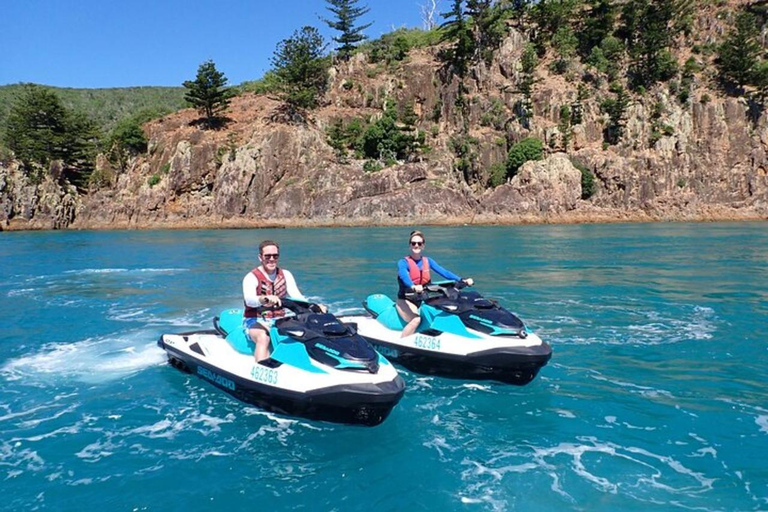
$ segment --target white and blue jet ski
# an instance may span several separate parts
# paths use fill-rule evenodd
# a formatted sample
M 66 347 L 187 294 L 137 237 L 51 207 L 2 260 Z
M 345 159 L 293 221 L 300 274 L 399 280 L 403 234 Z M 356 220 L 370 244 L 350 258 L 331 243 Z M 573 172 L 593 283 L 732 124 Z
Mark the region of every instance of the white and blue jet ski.
M 397 311 L 393 300 L 383 294 L 372 294 L 362 304 L 371 316 L 344 316 L 342 320 L 356 323 L 360 334 L 374 345 L 377 350 L 391 360 L 415 372 L 460 378 L 494 380 L 519 385 L 530 383 L 552 356 L 551 347 L 527 328 L 519 318 L 494 300 L 486 299 L 477 292 L 462 290 L 466 285 L 462 282 L 443 282 L 428 285 L 423 293 L 410 296 L 422 301 L 420 309 L 421 323 L 413 335 L 401 338 L 401 332 L 406 324 Z
M 368 342 L 356 333 L 356 325 L 342 322 L 332 314 L 322 313 L 317 305 L 283 298 L 282 305 L 296 315 L 276 320 L 270 331 L 271 342 L 274 350 L 269 358 L 257 364 L 254 359 L 254 344 L 244 332 L 242 308 L 227 310 L 214 320 L 214 330 L 161 335 L 157 344 L 166 351 L 171 365 L 183 371 L 195 374 L 243 401 L 277 413 L 334 422 L 375 426 L 385 420 L 404 393 L 405 383 L 390 362 L 374 350 Z

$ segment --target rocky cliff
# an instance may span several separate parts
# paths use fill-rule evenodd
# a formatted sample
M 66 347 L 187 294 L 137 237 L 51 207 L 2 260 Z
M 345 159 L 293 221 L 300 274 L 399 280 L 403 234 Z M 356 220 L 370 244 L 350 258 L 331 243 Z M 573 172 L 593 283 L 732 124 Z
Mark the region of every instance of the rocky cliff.
M 269 97 L 247 94 L 234 99 L 227 114 L 231 121 L 223 130 L 204 130 L 193 124 L 197 113 L 187 109 L 144 126 L 150 142 L 147 153 L 131 161 L 126 170 L 106 169 L 115 176 L 111 186 L 82 195 L 51 181 L 29 186 L 13 166 L 0 164 L 0 218 L 6 228 L 64 228 L 181 227 L 434 222 L 573 222 L 643 219 L 693 219 L 766 218 L 768 214 L 768 129 L 764 115 L 743 99 L 720 95 L 705 72 L 693 77 L 689 101 L 681 104 L 664 85 L 631 100 L 624 134 L 617 145 L 607 145 L 602 136 L 607 119 L 598 105 L 608 94 L 607 85 L 595 86 L 589 98 L 579 98 L 577 78 L 587 69 L 577 66 L 565 75 L 550 74 L 545 62 L 537 68 L 532 100 L 533 117 L 521 124 L 515 110 L 520 101 L 521 57 L 527 38 L 512 30 L 490 64 L 478 64 L 465 82 L 464 108 L 458 106 L 459 81 L 442 70 L 434 48 L 413 51 L 404 62 L 386 69 L 368 61 L 363 53 L 331 70 L 331 82 L 322 107 L 313 112 L 306 124 L 295 125 L 272 121 L 279 102 Z M 362 160 L 339 161 L 327 140 L 326 129 L 335 120 L 380 115 L 387 99 L 402 105 L 412 102 L 430 150 L 411 160 L 366 173 Z M 491 168 L 505 161 L 509 145 L 531 135 L 544 141 L 549 153 L 544 160 L 526 163 L 510 181 L 494 188 L 486 186 Z M 562 133 L 561 108 L 580 103 L 581 121 Z M 581 173 L 574 162 L 592 171 L 596 179 L 596 193 L 582 200 Z M 470 169 L 458 170 L 455 139 L 464 135 L 470 155 Z M 656 130 L 661 117 L 663 134 Z

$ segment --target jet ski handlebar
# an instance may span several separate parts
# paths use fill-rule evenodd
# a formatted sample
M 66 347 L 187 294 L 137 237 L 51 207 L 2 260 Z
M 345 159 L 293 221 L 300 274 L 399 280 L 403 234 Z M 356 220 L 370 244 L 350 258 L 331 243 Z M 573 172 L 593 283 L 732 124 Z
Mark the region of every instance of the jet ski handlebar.
M 322 313 L 323 311 L 322 307 L 318 304 L 305 301 L 297 300 L 298 299 L 281 298 L 281 306 L 278 306 L 289 310 L 298 315 L 309 312 L 314 313 Z
M 455 291 L 460 290 L 469 286 L 465 281 L 460 280 L 458 281 L 446 281 L 428 284 L 424 287 L 422 292 L 410 292 L 405 294 L 406 298 L 418 300 L 422 301 L 439 296 L 452 297 L 451 291 Z

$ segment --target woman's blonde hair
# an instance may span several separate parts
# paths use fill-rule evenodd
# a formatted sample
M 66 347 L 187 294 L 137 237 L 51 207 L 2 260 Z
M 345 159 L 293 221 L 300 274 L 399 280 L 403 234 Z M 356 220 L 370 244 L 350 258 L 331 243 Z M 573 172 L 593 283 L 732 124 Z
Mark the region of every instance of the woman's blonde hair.
M 420 236 L 425 243 L 426 239 L 424 235 L 421 231 L 417 230 L 414 230 L 410 233 L 409 238 L 409 242 L 416 236 Z

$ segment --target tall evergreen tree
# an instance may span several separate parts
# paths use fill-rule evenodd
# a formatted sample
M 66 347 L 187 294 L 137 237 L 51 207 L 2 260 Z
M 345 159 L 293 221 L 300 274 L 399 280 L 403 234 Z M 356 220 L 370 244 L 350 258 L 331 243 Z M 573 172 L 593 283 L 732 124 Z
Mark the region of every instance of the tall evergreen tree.
M 613 3 L 613 0 L 586 0 L 587 7 L 583 12 L 581 16 L 581 22 L 582 30 L 578 31 L 579 45 L 579 49 L 582 56 L 587 57 L 592 51 L 592 49 L 599 46 L 603 40 L 613 34 L 616 16 L 616 8 Z
M 214 62 L 209 60 L 199 66 L 195 80 L 183 82 L 183 86 L 187 89 L 184 99 L 198 110 L 200 114 L 204 116 L 204 124 L 210 128 L 217 126 L 224 120 L 220 115 L 228 108 L 233 91 L 225 88 L 227 81 L 225 75 L 217 70 Z
M 755 16 L 748 12 L 740 12 L 736 19 L 735 26 L 731 29 L 723 43 L 719 48 L 717 64 L 720 74 L 721 80 L 727 84 L 734 84 L 740 89 L 753 81 L 758 64 L 758 59 L 761 49 L 758 39 L 759 31 Z
M 362 32 L 373 24 L 371 23 L 359 26 L 355 26 L 356 20 L 371 10 L 367 7 L 357 7 L 358 0 L 325 0 L 330 5 L 326 8 L 333 13 L 335 18 L 332 20 L 321 18 L 329 27 L 340 32 L 340 36 L 331 38 L 336 42 L 340 44 L 338 51 L 338 57 L 342 60 L 348 60 L 356 47 L 356 45 L 367 38 Z
M 80 188 L 84 187 L 93 168 L 100 134 L 94 123 L 81 112 L 71 111 L 64 107 L 57 95 L 50 90 L 36 85 L 27 84 L 12 105 L 7 118 L 4 142 L 22 164 L 29 176 L 40 176 L 38 171 L 48 168 L 60 169 L 61 174 L 56 173 L 56 178 L 64 178 Z M 61 162 L 64 166 L 51 166 L 56 161 Z
M 323 57 L 326 46 L 322 37 L 316 27 L 306 26 L 294 32 L 291 38 L 281 41 L 278 45 L 272 58 L 272 62 L 280 96 L 289 106 L 296 108 L 312 108 L 316 106 L 320 95 L 324 92 L 327 81 L 327 63 Z
M 506 3 L 495 0 L 466 0 L 466 14 L 471 17 L 473 28 L 473 37 L 477 50 L 482 53 L 486 60 L 490 60 L 492 53 L 501 43 L 506 33 L 507 29 L 504 19 L 511 8 Z
M 475 45 L 473 36 L 467 15 L 464 8 L 464 4 L 463 0 L 454 0 L 450 11 L 440 14 L 446 21 L 442 24 L 443 32 L 443 40 L 453 42 L 452 46 L 444 52 L 443 57 L 445 61 L 453 66 L 457 74 L 462 77 L 465 75 L 469 64 L 475 52 Z
M 648 87 L 660 81 L 669 80 L 677 71 L 678 66 L 669 49 L 677 36 L 688 29 L 688 24 L 695 4 L 688 0 L 629 0 L 622 8 L 622 25 L 617 32 L 618 36 L 624 40 L 631 60 L 630 73 L 633 85 Z
M 13 151 L 16 157 L 28 170 L 35 164 L 46 166 L 53 160 L 63 159 L 66 154 L 68 131 L 70 124 L 68 112 L 55 93 L 46 88 L 31 84 L 27 84 L 12 105 L 7 118 L 4 136 L 6 146 Z

